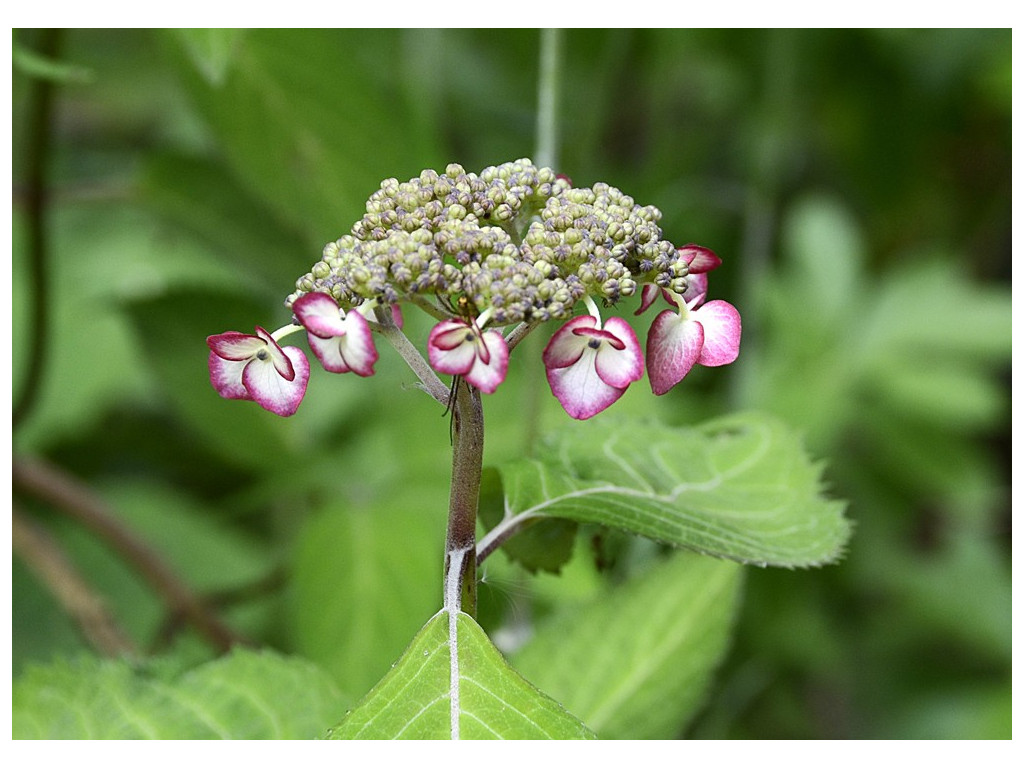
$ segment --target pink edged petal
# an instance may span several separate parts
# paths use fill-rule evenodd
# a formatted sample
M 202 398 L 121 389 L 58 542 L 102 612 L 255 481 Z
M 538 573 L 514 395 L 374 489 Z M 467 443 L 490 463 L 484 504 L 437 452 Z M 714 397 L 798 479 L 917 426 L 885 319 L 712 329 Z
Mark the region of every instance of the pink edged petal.
M 211 350 L 208 360 L 208 364 L 211 383 L 220 396 L 229 399 L 251 400 L 252 398 L 242 381 L 244 368 L 249 364 L 249 360 L 227 360 Z
M 596 349 L 606 344 L 611 346 L 617 350 L 623 350 L 628 346 L 626 342 L 614 333 L 605 329 L 595 328 L 577 328 L 572 331 L 574 335 L 579 336 L 587 340 L 588 346 Z
M 232 331 L 221 334 L 208 336 L 206 341 L 210 349 L 220 357 L 226 360 L 243 361 L 250 359 L 266 346 L 265 341 L 257 336 Z
M 738 358 L 741 335 L 741 318 L 737 310 L 730 303 L 720 300 L 714 300 L 700 307 L 690 315 L 703 327 L 704 338 L 702 350 L 697 361 L 700 365 L 711 367 L 725 365 L 733 362 Z
M 641 303 L 639 307 L 633 315 L 639 315 L 646 311 L 654 302 L 657 298 L 659 293 L 659 286 L 652 283 L 648 283 L 643 285 L 641 292 Z
M 699 358 L 704 341 L 704 330 L 700 323 L 689 317 L 683 320 L 676 311 L 666 310 L 656 317 L 649 332 L 647 340 L 647 362 L 648 374 L 654 394 L 659 395 L 664 394 L 687 375 Z
M 325 339 L 311 333 L 306 334 L 311 349 L 327 371 L 338 373 L 354 372 L 361 376 L 367 377 L 373 375 L 373 367 L 378 358 L 369 324 L 359 312 L 349 312 L 343 322 L 346 328 L 344 335 Z
M 442 350 L 451 350 L 471 341 L 475 341 L 475 332 L 465 321 L 452 319 L 439 322 L 430 332 L 428 340 L 428 346 L 432 346 Z
M 293 371 L 293 378 L 289 380 L 280 375 L 274 365 L 267 361 L 257 359 L 250 362 L 243 372 L 243 384 L 253 398 L 262 408 L 282 416 L 289 416 L 295 413 L 305 393 L 310 371 L 308 362 L 303 352 L 298 348 L 289 346 L 282 349 L 282 354 L 286 356 Z
M 403 329 L 404 319 L 400 306 L 394 303 L 391 307 L 392 320 L 399 329 Z
M 325 293 L 316 292 L 306 294 L 295 300 L 292 306 L 293 311 L 300 324 L 304 326 L 308 332 L 322 338 L 345 335 L 346 330 L 338 304 L 331 296 Z
M 267 343 L 265 350 L 279 375 L 288 381 L 294 380 L 296 373 L 292 363 L 289 358 L 278 344 L 268 332 L 261 327 L 256 326 L 256 334 Z M 264 359 L 260 357 L 260 353 L 258 351 L 256 361 Z
M 431 367 L 441 373 L 453 375 L 463 375 L 469 373 L 477 360 L 477 350 L 478 339 L 473 329 L 460 320 L 447 320 L 441 322 L 431 330 L 428 340 L 428 357 Z
M 678 248 L 679 255 L 689 264 L 689 274 L 705 273 L 717 268 L 721 265 L 722 261 L 714 252 L 707 248 L 693 244 L 689 244 Z
M 588 348 L 589 337 L 574 332 L 578 330 L 593 329 L 596 325 L 596 318 L 590 315 L 582 315 L 571 319 L 562 326 L 551 338 L 543 351 L 542 360 L 547 369 L 567 367 L 576 363 Z
M 500 333 L 494 330 L 483 332 L 481 341 L 486 347 L 486 355 L 478 354 L 471 368 L 464 376 L 465 380 L 486 394 L 492 394 L 505 379 L 508 367 L 509 353 L 507 344 Z
M 575 364 L 565 367 L 548 367 L 546 374 L 552 392 L 565 410 L 572 418 L 583 420 L 590 418 L 610 406 L 621 397 L 626 389 L 612 386 L 603 381 L 596 371 L 596 350 L 586 347 L 584 352 Z
M 706 272 L 705 273 L 691 274 L 687 276 L 687 286 L 686 290 L 682 295 L 683 301 L 688 304 L 699 296 L 705 296 L 707 292 L 708 280 Z
M 631 326 L 621 318 L 611 316 L 605 324 L 605 331 L 611 334 L 619 341 L 619 346 L 604 342 L 597 351 L 595 365 L 597 373 L 605 383 L 613 387 L 624 389 L 632 382 L 641 378 L 643 374 L 643 354 L 637 337 Z
M 347 332 L 341 343 L 341 351 L 348 364 L 354 372 L 361 376 L 367 377 L 374 373 L 373 368 L 379 356 L 374 344 L 372 331 L 365 317 L 358 312 L 351 312 L 346 315 L 344 322 Z
M 673 299 L 669 291 L 654 284 L 645 284 L 642 290 L 641 302 L 641 306 L 633 315 L 639 315 L 648 309 L 654 302 L 660 294 L 669 305 L 675 308 L 677 305 Z

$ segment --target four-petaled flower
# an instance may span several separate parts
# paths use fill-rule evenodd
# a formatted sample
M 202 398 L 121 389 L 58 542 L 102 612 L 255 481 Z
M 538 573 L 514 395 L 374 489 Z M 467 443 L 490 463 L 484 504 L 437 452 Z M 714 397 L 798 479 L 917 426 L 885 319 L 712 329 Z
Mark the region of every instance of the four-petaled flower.
M 357 309 L 344 313 L 332 297 L 324 293 L 308 293 L 295 301 L 292 308 L 295 315 L 306 331 L 310 347 L 327 371 L 338 373 L 353 372 L 366 378 L 374 373 L 373 367 L 378 358 L 370 327 L 364 316 Z
M 648 374 L 655 395 L 664 394 L 687 375 L 695 364 L 712 367 L 729 364 L 738 357 L 741 334 L 741 319 L 737 310 L 728 302 L 716 300 L 703 304 L 705 297 L 703 293 L 689 300 L 668 292 L 666 296 L 677 305 L 679 311 L 665 310 L 656 317 L 649 332 L 646 346 Z
M 631 326 L 620 318 L 611 317 L 602 329 L 598 317 L 588 314 L 571 319 L 554 334 L 543 352 L 543 360 L 552 392 L 569 415 L 580 420 L 587 419 L 606 409 L 620 398 L 630 383 L 639 379 L 643 373 L 643 360 L 639 342 Z
M 295 298 L 291 308 L 300 325 L 288 325 L 272 334 L 257 326 L 254 335 L 230 332 L 208 337 L 209 369 L 212 386 L 225 398 L 252 400 L 271 412 L 287 417 L 295 413 L 305 393 L 310 367 L 301 349 L 280 346 L 277 341 L 290 333 L 305 329 L 310 347 L 327 371 L 371 376 L 378 356 L 365 313 L 376 301 L 345 312 L 330 294 L 313 291 Z M 694 365 L 719 366 L 733 362 L 738 356 L 741 333 L 741 316 L 731 304 L 717 299 L 706 304 L 707 272 L 720 266 L 721 258 L 702 246 L 688 245 L 678 249 L 679 258 L 687 264 L 687 281 L 683 294 L 649 282 L 643 288 L 638 315 L 647 310 L 660 294 L 674 309 L 661 312 L 651 325 L 646 344 L 647 369 L 654 394 L 664 394 L 687 375 Z M 622 318 L 612 317 L 603 325 L 594 298 L 583 295 L 591 313 L 571 319 L 553 335 L 542 354 L 550 389 L 570 416 L 583 421 L 601 412 L 617 401 L 629 385 L 643 376 L 645 359 L 634 331 Z M 482 330 L 494 312 L 493 306 L 476 317 L 466 316 L 444 319 L 429 332 L 428 359 L 435 371 L 460 377 L 484 393 L 492 394 L 506 377 L 510 346 L 499 330 Z M 392 322 L 401 328 L 401 312 L 391 304 Z
M 467 382 L 485 393 L 490 394 L 504 381 L 508 367 L 509 349 L 504 337 L 496 330 L 482 331 L 477 321 L 456 318 L 442 321 L 431 330 L 428 340 L 428 356 L 431 367 L 441 373 L 461 376 Z
M 305 393 L 310 370 L 305 354 L 296 347 L 281 347 L 270 333 L 257 325 L 254 336 L 233 331 L 207 337 L 207 343 L 211 351 L 208 360 L 211 383 L 221 396 L 230 399 L 253 400 L 265 409 L 281 416 L 289 416 L 295 413 Z

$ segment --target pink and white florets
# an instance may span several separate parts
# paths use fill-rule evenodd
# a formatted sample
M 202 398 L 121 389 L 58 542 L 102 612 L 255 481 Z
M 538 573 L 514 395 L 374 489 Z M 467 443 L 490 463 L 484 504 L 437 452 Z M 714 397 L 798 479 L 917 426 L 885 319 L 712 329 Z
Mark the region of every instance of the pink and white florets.
M 738 357 L 741 334 L 741 319 L 737 310 L 729 303 L 717 299 L 703 305 L 704 297 L 702 293 L 687 303 L 681 295 L 675 298 L 679 311 L 665 310 L 656 317 L 648 334 L 647 345 L 648 373 L 654 395 L 664 394 L 683 379 L 696 364 L 712 367 L 729 364 Z
M 221 396 L 230 399 L 253 400 L 265 409 L 281 416 L 289 416 L 295 413 L 305 393 L 309 375 L 309 365 L 304 353 L 296 347 L 281 347 L 273 335 L 257 325 L 254 336 L 233 331 L 207 337 L 207 343 L 210 349 L 208 364 L 211 382 Z
M 494 393 L 506 378 L 510 353 L 524 337 L 552 319 L 562 322 L 542 353 L 551 392 L 571 417 L 586 420 L 612 406 L 647 369 L 654 394 L 665 394 L 697 365 L 716 366 L 732 362 L 738 356 L 741 328 L 739 312 L 724 300 L 706 302 L 709 273 L 723 262 L 709 249 L 693 244 L 677 247 L 663 237 L 658 208 L 642 205 L 608 183 L 576 188 L 565 176 L 524 159 L 471 173 L 454 163 L 442 171 L 426 170 L 408 182 L 386 179 L 366 203 L 366 212 L 347 234 L 324 247 L 321 259 L 299 281 L 286 302 L 295 322 L 270 334 L 258 327 L 254 336 L 233 332 L 209 337 L 211 383 L 224 398 L 253 400 L 274 413 L 292 415 L 302 400 L 310 370 L 304 354 L 295 347 L 279 347 L 282 337 L 304 330 L 309 347 L 327 371 L 372 376 L 378 355 L 373 336 L 380 333 L 396 346 L 427 390 L 442 403 L 447 387 L 435 374 L 449 375 L 486 394 Z M 597 303 L 609 307 L 640 292 L 640 315 L 662 297 L 671 308 L 658 313 L 647 335 L 646 354 L 629 322 L 614 315 L 603 321 Z M 436 320 L 426 340 L 426 361 L 404 332 L 400 305 L 417 306 Z M 588 313 L 577 314 L 581 300 Z
M 596 307 L 588 296 L 588 303 L 592 308 L 592 313 L 571 319 L 556 332 L 544 350 L 542 357 L 551 391 L 569 415 L 580 420 L 587 419 L 606 409 L 624 394 L 629 385 L 643 376 L 643 357 L 637 336 L 629 324 L 620 318 L 612 317 L 602 326 Z
M 307 338 L 311 349 L 327 371 L 337 373 L 355 372 L 359 376 L 368 377 L 374 373 L 373 367 L 378 358 L 369 323 L 358 309 L 345 312 L 330 295 L 317 292 L 304 295 L 295 301 L 292 308 L 296 317 L 307 332 Z
M 480 326 L 488 319 L 482 315 L 479 319 L 454 318 L 440 322 L 430 332 L 427 346 L 430 365 L 440 373 L 461 377 L 484 393 L 492 394 L 505 379 L 509 360 L 509 348 L 502 334 L 494 330 L 482 331 Z

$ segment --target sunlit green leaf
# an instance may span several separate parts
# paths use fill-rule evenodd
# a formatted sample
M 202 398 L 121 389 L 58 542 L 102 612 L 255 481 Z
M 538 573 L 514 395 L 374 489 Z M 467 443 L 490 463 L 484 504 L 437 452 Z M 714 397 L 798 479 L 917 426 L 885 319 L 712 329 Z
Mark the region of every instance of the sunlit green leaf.
M 677 737 L 703 700 L 712 673 L 724 653 L 738 602 L 742 568 L 737 564 L 679 552 L 586 604 L 556 613 L 512 659 L 515 668 L 577 715 L 602 738 L 661 739 Z
M 537 517 L 561 517 L 618 528 L 667 543 L 744 562 L 789 566 L 807 566 L 830 562 L 839 556 L 850 531 L 841 502 L 829 500 L 821 492 L 821 468 L 806 456 L 797 435 L 772 418 L 754 414 L 732 416 L 693 428 L 673 428 L 658 423 L 601 419 L 567 427 L 540 445 L 535 458 L 514 460 L 500 467 L 512 521 Z
M 13 694 L 13 737 L 17 739 L 308 739 L 322 736 L 344 708 L 344 702 L 327 676 L 309 662 L 276 654 L 237 649 L 225 657 L 181 674 L 170 671 L 165 665 L 151 664 L 136 668 L 126 661 L 100 661 L 83 657 L 76 661 L 59 661 L 47 666 L 32 667 L 15 682 Z
M 576 739 L 593 737 L 586 727 L 556 702 L 540 692 L 511 668 L 475 621 L 466 614 L 441 611 L 426 624 L 391 671 L 331 732 L 332 739 Z M 452 647 L 458 648 L 453 660 Z

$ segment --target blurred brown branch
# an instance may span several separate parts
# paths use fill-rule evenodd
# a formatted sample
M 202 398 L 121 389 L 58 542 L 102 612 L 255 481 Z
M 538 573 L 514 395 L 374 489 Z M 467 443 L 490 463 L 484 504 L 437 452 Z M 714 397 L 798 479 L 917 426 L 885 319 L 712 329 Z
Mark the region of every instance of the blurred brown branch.
M 85 485 L 56 467 L 40 459 L 17 457 L 13 463 L 13 487 L 50 504 L 56 509 L 82 524 L 108 544 L 145 579 L 165 603 L 171 615 L 181 616 L 220 651 L 225 651 L 233 645 L 245 641 L 217 617 L 192 589 L 186 585 L 156 551 L 130 531 L 105 504 Z
M 77 625 L 88 642 L 101 654 L 108 656 L 135 655 L 137 650 L 108 609 L 103 599 L 94 591 L 50 534 L 27 516 L 15 505 L 12 509 L 12 538 L 13 550 L 49 589 L 63 608 Z

